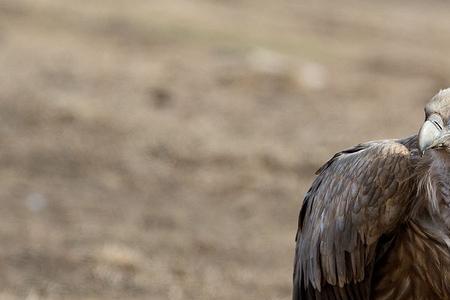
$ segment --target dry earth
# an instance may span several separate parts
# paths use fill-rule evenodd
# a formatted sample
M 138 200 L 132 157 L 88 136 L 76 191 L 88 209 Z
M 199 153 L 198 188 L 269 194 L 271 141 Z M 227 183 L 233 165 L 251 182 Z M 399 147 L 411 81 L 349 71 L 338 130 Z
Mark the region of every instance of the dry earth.
M 421 123 L 423 103 L 439 89 L 450 85 L 450 23 L 448 2 L 393 1 L 306 1 L 232 0 L 110 1 L 1 0 L 0 13 L 0 299 L 290 299 L 292 257 L 298 208 L 315 170 L 334 152 L 365 140 L 405 136 L 416 132 Z

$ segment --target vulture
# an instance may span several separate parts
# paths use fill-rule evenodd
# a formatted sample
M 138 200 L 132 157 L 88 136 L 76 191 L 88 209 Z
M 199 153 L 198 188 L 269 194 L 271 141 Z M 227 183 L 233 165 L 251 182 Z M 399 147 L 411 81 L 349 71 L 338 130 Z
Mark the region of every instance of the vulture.
M 418 134 L 405 138 L 366 142 L 337 153 L 316 172 L 317 176 L 305 196 L 300 209 L 296 242 L 293 275 L 293 300 L 334 299 L 450 299 L 450 88 L 438 92 L 425 106 L 425 120 Z

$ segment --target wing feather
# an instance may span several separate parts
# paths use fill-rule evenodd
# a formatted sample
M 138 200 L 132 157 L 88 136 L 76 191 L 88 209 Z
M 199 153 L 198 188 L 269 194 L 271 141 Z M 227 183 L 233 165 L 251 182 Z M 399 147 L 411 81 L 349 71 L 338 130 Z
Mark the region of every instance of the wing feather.
M 382 236 L 391 232 L 403 221 L 407 219 L 407 208 L 414 192 L 414 184 L 409 179 L 412 168 L 411 153 L 407 145 L 401 141 L 388 140 L 361 144 L 336 154 L 317 171 L 317 177 L 305 197 L 299 216 L 294 272 L 294 292 L 293 299 L 356 299 L 360 296 L 367 296 L 370 283 L 369 277 L 376 258 L 377 242 Z

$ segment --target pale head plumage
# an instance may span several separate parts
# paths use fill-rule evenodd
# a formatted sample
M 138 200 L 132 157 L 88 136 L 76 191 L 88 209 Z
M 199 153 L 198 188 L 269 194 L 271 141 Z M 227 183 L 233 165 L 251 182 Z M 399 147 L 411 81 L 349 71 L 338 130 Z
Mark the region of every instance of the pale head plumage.
M 448 120 L 450 115 L 450 88 L 446 88 L 448 89 L 443 89 L 438 92 L 427 104 L 425 107 L 426 116 L 428 116 L 432 114 L 433 113 L 437 112 L 442 114 L 442 117 Z

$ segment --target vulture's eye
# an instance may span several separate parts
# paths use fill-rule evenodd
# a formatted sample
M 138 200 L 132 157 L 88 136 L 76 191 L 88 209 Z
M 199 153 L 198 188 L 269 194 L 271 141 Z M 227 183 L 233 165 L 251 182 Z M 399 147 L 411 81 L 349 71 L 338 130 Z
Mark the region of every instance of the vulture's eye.
M 443 129 L 440 123 L 436 120 L 432 121 L 435 126 L 440 130 L 442 130 Z
M 442 130 L 444 126 L 444 124 L 441 116 L 437 114 L 431 114 L 433 115 L 429 116 L 428 120 L 433 123 L 436 128 L 440 130 Z

